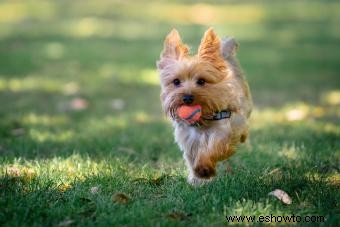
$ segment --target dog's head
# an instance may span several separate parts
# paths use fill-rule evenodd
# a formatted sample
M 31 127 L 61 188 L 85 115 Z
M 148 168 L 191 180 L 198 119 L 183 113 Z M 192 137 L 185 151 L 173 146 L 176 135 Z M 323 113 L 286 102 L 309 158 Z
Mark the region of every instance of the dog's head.
M 226 60 L 229 56 L 234 54 L 237 46 L 229 43 L 225 45 L 221 45 L 221 40 L 210 27 L 205 33 L 199 46 L 197 55 L 189 56 L 189 49 L 187 45 L 183 44 L 178 32 L 174 29 L 169 33 L 164 42 L 164 47 L 157 65 L 160 76 L 161 86 L 161 99 L 164 110 L 168 115 L 174 119 L 178 119 L 175 111 L 182 105 L 200 105 L 202 108 L 202 117 L 210 118 L 216 112 L 226 108 L 230 108 L 230 102 L 233 98 L 231 88 L 228 82 L 231 68 Z

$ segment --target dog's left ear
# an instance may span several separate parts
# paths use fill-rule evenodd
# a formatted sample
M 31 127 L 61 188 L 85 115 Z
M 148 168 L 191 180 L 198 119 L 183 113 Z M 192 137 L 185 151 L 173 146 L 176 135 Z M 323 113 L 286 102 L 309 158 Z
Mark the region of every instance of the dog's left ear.
M 221 51 L 221 43 L 219 38 L 211 27 L 205 33 L 201 41 L 198 51 L 198 56 L 201 60 L 209 62 L 217 68 L 217 69 L 222 70 L 226 68 L 226 67 Z

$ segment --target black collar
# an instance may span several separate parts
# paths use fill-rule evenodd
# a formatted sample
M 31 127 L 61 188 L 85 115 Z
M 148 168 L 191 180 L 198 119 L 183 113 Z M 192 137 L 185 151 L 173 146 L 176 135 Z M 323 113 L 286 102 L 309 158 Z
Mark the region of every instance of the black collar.
M 223 110 L 219 112 L 215 112 L 213 116 L 211 117 L 213 118 L 204 118 L 204 120 L 221 120 L 226 118 L 230 118 L 231 116 L 231 111 L 227 109 L 226 109 L 224 110 Z
M 223 119 L 230 118 L 231 116 L 231 112 L 232 114 L 231 110 L 226 109 L 218 112 L 215 112 L 213 116 L 210 118 L 203 118 L 203 120 L 213 121 L 217 120 L 221 120 Z M 199 127 L 202 125 L 198 122 L 194 123 L 189 126 L 197 127 Z

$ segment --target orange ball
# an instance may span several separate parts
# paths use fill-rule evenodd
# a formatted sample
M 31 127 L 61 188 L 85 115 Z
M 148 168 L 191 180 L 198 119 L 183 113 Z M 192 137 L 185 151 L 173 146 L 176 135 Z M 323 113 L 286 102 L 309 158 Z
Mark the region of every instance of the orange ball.
M 201 110 L 201 106 L 199 105 L 190 106 L 186 105 L 182 105 L 177 109 L 177 113 L 179 117 L 190 124 L 194 124 L 194 123 L 198 122 L 202 114 Z

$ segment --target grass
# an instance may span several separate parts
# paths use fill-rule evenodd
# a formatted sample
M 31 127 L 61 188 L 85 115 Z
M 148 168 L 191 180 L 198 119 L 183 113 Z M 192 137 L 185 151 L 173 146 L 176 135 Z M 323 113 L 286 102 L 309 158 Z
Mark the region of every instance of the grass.
M 338 25 L 340 4 L 335 1 L 289 1 L 282 3 L 274 1 L 212 2 L 197 4 L 193 1 L 122 2 L 118 1 L 52 1 L 32 2 L 2 1 L 0 7 L 0 226 L 79 225 L 160 226 L 220 226 L 229 224 L 225 215 L 312 215 L 325 217 L 325 222 L 299 224 L 334 226 L 340 221 L 339 165 L 340 161 L 339 136 L 340 93 L 339 64 L 340 54 Z M 195 51 L 204 30 L 212 24 L 220 35 L 233 35 L 240 43 L 239 57 L 250 84 L 256 108 L 252 117 L 250 144 L 240 146 L 237 153 L 229 160 L 219 166 L 219 176 L 210 184 L 195 188 L 186 183 L 186 170 L 180 153 L 173 141 L 171 126 L 162 113 L 159 100 L 159 87 L 155 63 L 162 48 L 163 39 L 173 26 L 178 28 L 184 39 Z M 292 205 L 286 205 L 267 194 L 277 188 L 282 189 L 292 197 Z

